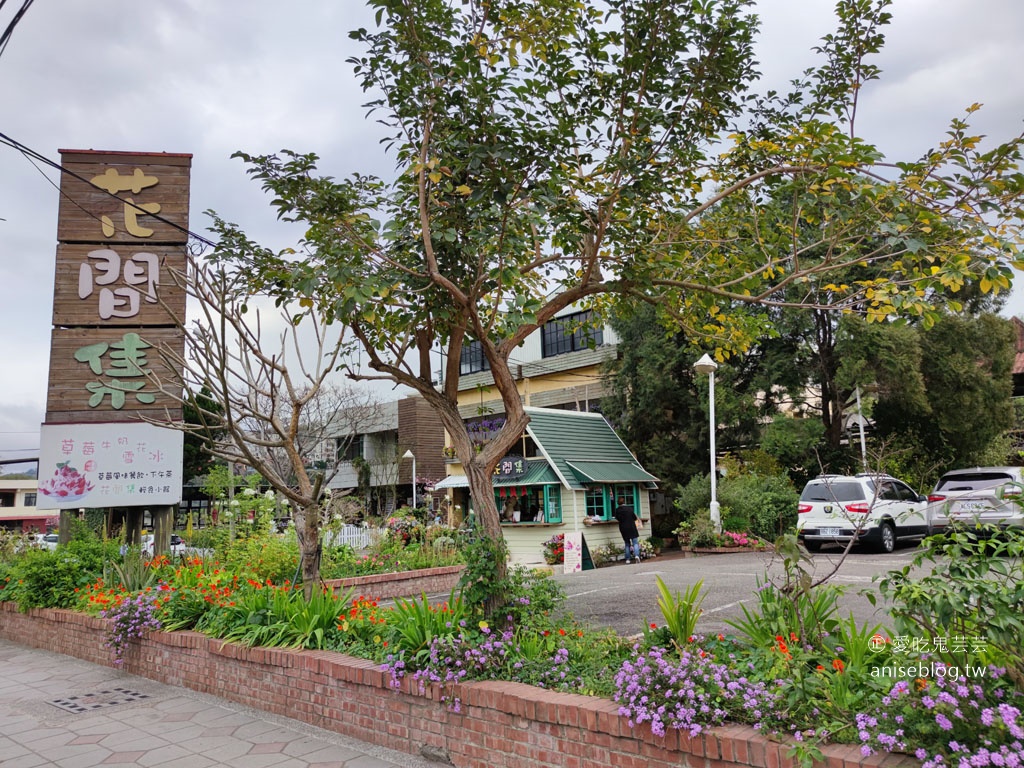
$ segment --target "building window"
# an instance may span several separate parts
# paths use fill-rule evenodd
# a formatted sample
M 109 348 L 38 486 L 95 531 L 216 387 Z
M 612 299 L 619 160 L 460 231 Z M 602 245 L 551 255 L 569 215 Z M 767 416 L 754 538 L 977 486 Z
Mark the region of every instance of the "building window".
M 630 484 L 619 484 L 610 487 L 609 490 L 612 497 L 612 502 L 613 508 L 618 506 L 620 498 L 624 499 L 625 505 L 631 508 L 635 512 L 640 512 L 638 489 L 636 485 Z
M 30 507 L 35 507 L 37 500 L 37 493 L 31 492 L 33 493 L 26 493 L 24 499 L 24 505 Z
M 547 322 L 542 328 L 542 356 L 546 358 L 589 348 L 603 344 L 603 328 L 590 326 L 593 316 L 591 311 L 584 311 L 560 317 Z
M 594 488 L 589 488 L 585 491 L 586 509 L 586 515 L 591 518 L 595 517 L 604 520 L 609 519 L 610 515 L 603 486 Z
M 359 435 L 349 438 L 336 438 L 336 449 L 337 461 L 342 462 L 351 462 L 358 458 L 362 458 L 364 453 L 364 435 Z
M 460 373 L 464 375 L 490 370 L 490 364 L 483 352 L 482 345 L 479 340 L 474 340 L 464 344 L 461 350 L 460 363 Z

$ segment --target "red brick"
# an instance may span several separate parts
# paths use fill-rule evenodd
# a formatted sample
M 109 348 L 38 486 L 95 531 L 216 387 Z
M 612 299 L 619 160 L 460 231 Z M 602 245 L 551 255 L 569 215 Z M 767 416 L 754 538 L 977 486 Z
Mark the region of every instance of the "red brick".
M 626 768 L 737 768 L 795 768 L 789 745 L 770 742 L 745 725 L 717 728 L 693 738 L 686 733 L 673 731 L 656 738 L 647 725 L 632 730 L 611 701 L 537 689 L 512 682 L 473 683 L 462 687 L 468 702 L 458 715 L 440 700 L 443 690 L 434 686 L 423 693 L 407 678 L 398 693 L 390 689 L 377 663 L 328 652 L 302 652 L 286 649 L 248 649 L 191 632 L 151 633 L 129 652 L 126 670 L 161 681 L 219 695 L 381 745 L 414 752 L 425 743 L 446 749 L 460 768 L 594 768 L 599 765 Z M 20 614 L 13 605 L 0 603 L 0 637 L 30 646 L 37 645 L 112 667 L 112 658 L 102 646 L 106 626 L 102 620 L 66 611 L 49 609 Z M 916 760 L 885 755 L 862 758 L 856 746 L 825 747 L 826 764 L 819 768 L 914 768 Z

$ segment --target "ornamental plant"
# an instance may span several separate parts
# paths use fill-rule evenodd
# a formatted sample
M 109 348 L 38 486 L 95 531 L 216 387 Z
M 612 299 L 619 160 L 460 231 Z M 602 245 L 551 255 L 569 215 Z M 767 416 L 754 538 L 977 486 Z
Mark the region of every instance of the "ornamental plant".
M 564 563 L 564 533 L 558 533 L 543 543 L 545 562 L 552 565 L 557 564 Z
M 922 768 L 942 768 L 947 765 L 962 768 L 985 768 L 992 766 L 1015 768 L 1024 764 L 1024 696 L 1015 690 L 1004 669 L 993 666 L 978 669 L 982 676 L 972 679 L 963 676 L 965 671 L 934 661 L 926 665 L 936 673 L 934 677 L 898 681 L 882 699 L 880 705 L 858 715 L 856 721 L 862 754 L 868 756 L 877 751 L 894 752 L 909 752 L 923 762 Z
M 727 719 L 752 723 L 758 728 L 766 718 L 777 719 L 778 696 L 767 682 L 750 680 L 729 664 L 718 661 L 713 654 L 697 646 L 686 647 L 678 653 L 659 647 L 642 650 L 638 644 L 636 659 L 625 661 L 615 678 L 614 700 L 620 704 L 619 713 L 629 719 L 630 727 L 649 722 L 653 734 L 663 736 L 669 728 L 683 730 L 694 737 L 710 726 L 722 724 Z
M 1024 649 L 1020 640 L 1024 633 L 1024 576 L 1020 567 L 1024 558 L 1024 530 L 1017 528 L 1005 530 L 978 528 L 951 531 L 929 538 L 910 564 L 901 569 L 891 571 L 878 582 L 878 592 L 892 603 L 891 613 L 896 617 L 896 627 L 900 634 L 926 639 L 934 648 L 937 658 L 951 668 L 978 662 L 971 655 L 971 649 L 935 641 L 951 637 L 984 637 L 991 660 L 1006 670 L 1020 692 L 1024 692 Z M 864 595 L 874 603 L 875 595 L 869 590 Z M 920 570 L 929 566 L 931 572 L 922 577 Z
M 161 629 L 161 624 L 156 615 L 157 609 L 155 604 L 158 594 L 152 590 L 147 590 L 130 597 L 126 597 L 118 603 L 100 613 L 101 617 L 107 619 L 109 624 L 105 646 L 112 651 L 114 664 L 119 665 L 123 663 L 125 654 L 133 641 L 140 639 L 146 631 L 153 631 Z

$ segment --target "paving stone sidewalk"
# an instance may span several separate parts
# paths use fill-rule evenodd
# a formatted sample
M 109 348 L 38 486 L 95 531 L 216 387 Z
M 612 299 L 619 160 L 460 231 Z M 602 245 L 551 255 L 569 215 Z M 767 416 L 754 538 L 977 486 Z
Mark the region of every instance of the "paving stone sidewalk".
M 211 768 L 218 766 L 248 768 L 438 768 L 438 763 L 369 744 L 214 697 L 175 687 L 69 657 L 19 645 L 0 639 L 0 765 L 4 768 L 34 768 L 41 765 L 74 768 L 115 765 L 158 766 L 162 768 Z

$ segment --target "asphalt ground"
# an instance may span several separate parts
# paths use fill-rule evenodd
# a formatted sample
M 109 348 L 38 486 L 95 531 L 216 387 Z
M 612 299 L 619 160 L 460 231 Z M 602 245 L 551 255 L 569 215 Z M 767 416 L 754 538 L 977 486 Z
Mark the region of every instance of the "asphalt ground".
M 784 575 L 781 560 L 772 553 L 738 551 L 720 554 L 694 555 L 671 550 L 654 558 L 633 564 L 620 563 L 597 569 L 569 574 L 556 573 L 554 578 L 566 591 L 565 610 L 582 623 L 594 628 L 609 627 L 625 638 L 637 635 L 652 622 L 663 623 L 658 604 L 656 577 L 660 576 L 672 593 L 681 593 L 703 578 L 703 612 L 697 624 L 697 632 L 708 635 L 735 632 L 725 621 L 743 617 L 742 608 L 756 609 L 758 586 L 768 580 L 780 585 Z M 903 545 L 890 554 L 874 554 L 853 550 L 843 558 L 839 549 L 828 549 L 812 557 L 816 577 L 837 570 L 829 582 L 845 587 L 840 602 L 840 619 L 852 614 L 859 623 L 882 624 L 891 629 L 892 622 L 880 597 L 877 607 L 871 605 L 863 592 L 877 592 L 876 577 L 908 565 L 918 551 L 916 546 Z

